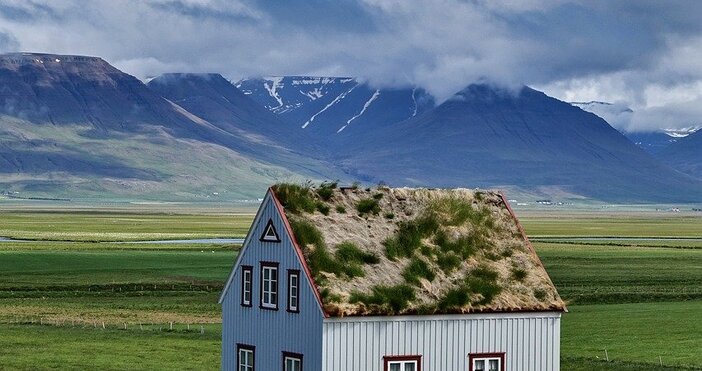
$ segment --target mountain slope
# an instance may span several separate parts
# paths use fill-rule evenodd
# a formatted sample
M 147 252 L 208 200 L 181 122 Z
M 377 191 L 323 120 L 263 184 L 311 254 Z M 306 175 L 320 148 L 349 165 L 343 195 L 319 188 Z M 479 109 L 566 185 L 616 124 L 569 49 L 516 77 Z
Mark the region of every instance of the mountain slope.
M 225 127 L 211 123 L 160 96 L 135 78 L 118 70 L 99 58 L 42 54 L 19 53 L 0 55 L 0 182 L 6 190 L 46 194 L 99 195 L 101 191 L 115 195 L 128 197 L 189 198 L 207 194 L 212 186 L 234 198 L 251 198 L 258 195 L 272 182 L 293 178 L 341 178 L 340 173 L 327 163 L 298 154 L 285 143 L 276 142 L 260 132 L 249 131 L 246 125 Z
M 361 132 L 375 129 L 392 123 L 409 119 L 434 107 L 434 100 L 427 92 L 420 88 L 377 89 L 355 78 L 294 76 L 247 79 L 238 82 L 236 86 L 247 95 L 277 115 L 290 125 L 303 128 L 316 138 L 341 144 L 344 136 L 351 132 Z
M 692 134 L 680 139 L 675 143 L 671 145 L 659 153 L 658 156 L 662 161 L 679 170 L 702 180 L 702 130 L 698 130 Z
M 486 85 L 471 85 L 434 109 L 411 120 L 396 123 L 370 137 L 357 136 L 349 139 L 359 144 L 344 153 L 340 162 L 348 170 L 369 181 L 384 181 L 394 185 L 427 185 L 441 187 L 467 186 L 472 187 L 511 187 L 533 189 L 545 189 L 607 200 L 628 201 L 702 201 L 702 184 L 662 165 L 633 144 L 599 117 L 526 87 L 515 93 L 493 88 Z

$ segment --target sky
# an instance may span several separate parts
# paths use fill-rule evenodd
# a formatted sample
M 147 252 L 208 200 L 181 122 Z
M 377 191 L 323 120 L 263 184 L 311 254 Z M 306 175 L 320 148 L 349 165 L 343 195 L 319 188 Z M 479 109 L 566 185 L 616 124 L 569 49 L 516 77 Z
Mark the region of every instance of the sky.
M 362 77 L 378 87 L 420 85 L 442 101 L 472 82 L 486 81 L 513 89 L 526 84 L 564 101 L 606 101 L 634 112 L 606 117 L 615 128 L 633 131 L 702 126 L 702 1 L 616 0 L 164 0 L 1 0 L 0 5 L 0 52 L 22 51 L 99 56 L 124 71 L 143 79 L 167 72 L 217 72 L 234 81 L 248 76 L 283 75 L 318 75 Z

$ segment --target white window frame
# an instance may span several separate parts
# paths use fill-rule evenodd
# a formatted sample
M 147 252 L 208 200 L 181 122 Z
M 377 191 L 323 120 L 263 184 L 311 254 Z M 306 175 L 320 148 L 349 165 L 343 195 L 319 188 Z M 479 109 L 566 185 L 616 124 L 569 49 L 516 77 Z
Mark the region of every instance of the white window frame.
M 295 354 L 293 353 L 283 352 L 283 371 L 302 371 L 303 369 L 303 364 L 302 355 Z M 293 362 L 293 365 L 296 361 L 298 365 L 298 369 L 292 368 L 288 368 L 288 362 L 291 361 Z
M 421 371 L 421 356 L 385 356 L 384 359 L 384 369 L 390 371 L 392 366 L 397 365 L 400 367 L 400 371 L 405 371 L 405 367 L 408 365 L 414 365 L 414 371 Z
M 253 267 L 249 266 L 242 266 L 242 272 L 241 291 L 242 289 L 241 304 L 242 306 L 251 307 L 252 305 L 253 278 Z
M 255 348 L 241 344 L 237 344 L 237 371 L 255 371 Z
M 278 309 L 279 295 L 279 280 L 280 280 L 278 263 L 261 262 L 261 287 L 260 308 L 276 310 Z
M 471 355 L 470 359 L 471 365 L 470 371 L 491 371 L 490 366 L 490 361 L 497 361 L 497 367 L 496 371 L 502 371 L 504 368 L 504 355 L 494 354 L 489 354 L 483 355 L 478 354 L 474 355 Z M 477 367 L 478 362 L 483 362 L 485 368 L 479 370 Z
M 288 270 L 288 291 L 287 310 L 290 312 L 299 312 L 300 285 L 300 274 L 299 270 Z

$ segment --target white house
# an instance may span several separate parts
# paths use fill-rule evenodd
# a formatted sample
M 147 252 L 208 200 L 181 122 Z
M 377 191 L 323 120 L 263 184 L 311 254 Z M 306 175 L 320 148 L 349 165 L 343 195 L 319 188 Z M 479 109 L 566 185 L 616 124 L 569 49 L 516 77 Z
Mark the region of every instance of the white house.
M 220 297 L 223 312 L 222 369 L 242 371 L 492 371 L 559 370 L 560 317 L 566 308 L 504 197 L 500 193 L 461 189 L 443 190 L 378 188 L 374 189 L 338 188 L 332 183 L 313 188 L 281 183 L 271 188 L 266 195 Z

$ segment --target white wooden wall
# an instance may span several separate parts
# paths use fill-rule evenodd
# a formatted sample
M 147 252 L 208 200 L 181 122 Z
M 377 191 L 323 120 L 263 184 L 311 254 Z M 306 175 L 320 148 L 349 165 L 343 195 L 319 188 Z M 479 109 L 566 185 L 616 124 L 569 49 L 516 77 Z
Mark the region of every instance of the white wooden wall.
M 433 316 L 368 317 L 333 318 L 325 319 L 323 326 L 323 352 L 322 371 L 383 371 L 383 355 L 422 355 L 422 371 L 468 371 L 468 353 L 491 353 L 506 352 L 505 370 L 520 371 L 558 371 L 560 364 L 560 312 L 536 312 L 530 313 L 449 315 Z

